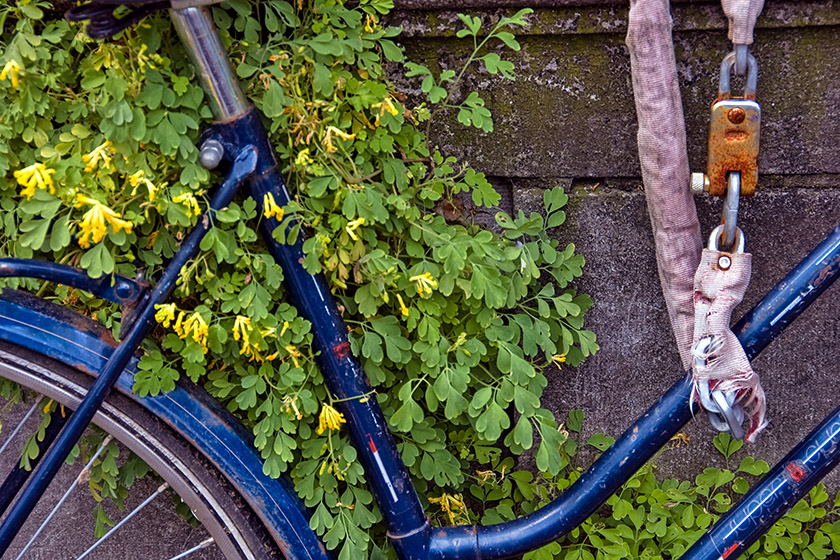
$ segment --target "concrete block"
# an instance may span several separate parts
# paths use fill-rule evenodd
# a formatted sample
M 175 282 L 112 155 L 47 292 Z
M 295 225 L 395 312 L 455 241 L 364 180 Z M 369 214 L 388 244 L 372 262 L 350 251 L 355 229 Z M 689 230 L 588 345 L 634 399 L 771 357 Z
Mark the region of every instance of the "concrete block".
M 627 7 L 598 1 L 595 6 L 570 6 L 558 1 L 550 8 L 538 8 L 529 19 L 531 26 L 517 33 L 522 49 L 518 52 L 490 47 L 515 63 L 518 80 L 510 82 L 478 69 L 468 72 L 453 101 L 474 90 L 480 92 L 495 115 L 495 133 L 488 135 L 459 125 L 453 113 L 432 128 L 432 140 L 448 153 L 457 154 L 490 175 L 524 177 L 632 177 L 640 174 L 636 152 L 636 122 L 625 39 Z M 757 30 L 754 51 L 759 63 L 758 99 L 763 108 L 760 165 L 762 175 L 840 173 L 840 130 L 832 124 L 840 106 L 840 75 L 831 70 L 840 54 L 840 9 L 829 2 L 769 2 Z M 675 42 L 692 167 L 701 171 L 705 166 L 709 106 L 717 95 L 720 62 L 729 49 L 723 16 L 718 3 L 691 2 L 674 4 Z M 390 21 L 406 30 L 400 40 L 407 49 L 409 59 L 437 69 L 460 69 L 473 44 L 454 38 L 454 32 L 462 26 L 455 13 L 460 9 L 479 15 L 488 24 L 525 3 L 493 1 L 488 4 L 512 8 L 477 11 L 472 3 L 449 0 L 429 4 L 450 9 L 396 12 Z M 401 89 L 417 91 L 418 82 L 394 76 Z M 735 82 L 734 95 L 742 85 Z
M 597 333 L 601 351 L 576 369 L 566 368 L 550 380 L 544 399 L 561 417 L 575 407 L 586 412 L 584 438 L 598 431 L 616 437 L 681 375 L 681 366 L 659 286 L 649 221 L 643 191 L 578 186 L 572 196 L 568 225 L 559 237 L 574 241 L 587 263 L 577 289 L 592 295 L 595 303 L 586 325 Z M 767 394 L 769 426 L 746 451 L 773 464 L 838 405 L 840 347 L 840 286 L 833 287 L 753 362 Z M 840 221 L 840 194 L 835 190 L 798 189 L 761 191 L 755 198 L 743 201 L 740 221 L 754 265 L 753 277 L 746 299 L 735 313 L 738 318 L 767 292 Z M 701 414 L 685 430 L 691 442 L 664 454 L 658 462 L 661 476 L 694 476 L 708 465 L 721 465 L 721 458 L 711 443 L 715 433 Z M 698 199 L 703 232 L 707 234 L 719 220 L 720 200 Z M 514 204 L 526 211 L 538 208 L 541 189 L 528 189 L 518 193 Z M 840 475 L 833 476 L 834 485 L 840 482 Z

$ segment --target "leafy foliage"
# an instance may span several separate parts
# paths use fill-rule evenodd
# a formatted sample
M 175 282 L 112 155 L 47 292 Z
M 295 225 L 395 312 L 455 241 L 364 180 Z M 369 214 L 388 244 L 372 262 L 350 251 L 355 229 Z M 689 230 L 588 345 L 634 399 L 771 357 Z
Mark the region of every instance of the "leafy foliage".
M 362 358 L 403 453 L 437 523 L 500 522 L 537 509 L 575 482 L 581 470 L 576 461 L 584 413 L 573 409 L 562 424 L 540 404 L 549 364 L 576 364 L 598 349 L 593 334 L 583 328 L 583 316 L 592 302 L 568 287 L 581 271 L 583 258 L 548 238 L 545 229 L 563 226 L 567 197 L 559 188 L 545 192 L 545 214 L 497 215 L 500 236 L 477 228 L 465 215 L 448 222 L 437 210 L 467 194 L 476 205 L 492 206 L 500 199 L 483 175 L 432 149 L 418 127 L 449 110 L 465 125 L 492 131 L 492 117 L 476 91 L 453 99 L 464 70 L 475 62 L 504 79 L 513 79 L 513 65 L 490 47 L 520 48 L 509 28 L 524 24 L 527 10 L 496 22 L 485 36 L 481 19 L 464 15 L 458 37 L 472 39 L 475 50 L 458 72 L 405 63 L 429 103 L 409 107 L 384 77 L 383 64 L 402 62 L 396 29 L 382 27 L 378 19 L 392 7 L 388 0 L 362 0 L 353 9 L 331 0 L 316 0 L 305 8 L 281 0 L 234 1 L 212 11 L 250 96 L 263 113 L 296 198 L 284 212 L 297 212 L 311 231 L 305 244 L 307 269 L 325 272 L 350 324 L 353 351 Z M 152 18 L 110 43 L 94 43 L 38 0 L 20 0 L 0 6 L 0 206 L 3 210 L 0 253 L 47 258 L 85 268 L 93 276 L 118 272 L 131 276 L 138 266 L 154 279 L 204 205 L 212 176 L 196 164 L 198 132 L 211 116 L 165 16 Z M 312 362 L 310 326 L 284 300 L 282 273 L 257 238 L 255 224 L 260 219 L 253 201 L 240 199 L 223 212 L 202 246 L 203 254 L 183 270 L 174 306 L 159 310 L 161 326 L 147 342 L 134 389 L 143 396 L 169 390 L 184 375 L 202 384 L 250 427 L 270 475 L 290 472 L 300 497 L 314 510 L 311 525 L 341 558 L 382 557 L 384 537 L 355 452 L 340 432 L 340 417 L 317 418 L 333 402 Z M 652 463 L 640 471 L 601 510 L 563 540 L 526 555 L 527 559 L 676 558 L 768 468 L 747 455 L 732 469 L 740 445 L 722 434 L 714 440 L 727 468 L 708 468 L 692 482 L 657 481 Z M 746 554 L 754 559 L 823 558 L 840 551 L 839 495 L 833 504 L 820 484 Z M 130 485 L 148 469 L 133 457 L 117 465 L 119 450 L 109 442 L 89 478 L 93 494 L 121 505 Z M 14 279 L 10 283 L 62 301 L 118 330 L 118 310 L 81 292 Z M 56 408 L 47 406 L 21 460 L 26 464 Z M 94 434 L 77 446 L 70 460 L 88 460 L 103 440 Z M 541 474 L 514 470 L 514 455 L 531 450 Z M 99 535 L 113 523 L 100 504 L 93 513 Z M 613 439 L 598 433 L 585 444 L 603 452 Z M 2 382 L 0 393 L 12 399 L 22 398 L 18 387 Z
M 350 326 L 352 350 L 361 359 L 418 486 L 440 502 L 438 486 L 451 493 L 468 488 L 474 453 L 500 455 L 503 447 L 517 454 L 534 448 L 539 468 L 557 474 L 564 464 L 564 439 L 551 412 L 540 406 L 550 364 L 577 364 L 597 349 L 594 334 L 584 329 L 583 318 L 592 301 L 569 287 L 585 262 L 572 245 L 560 246 L 545 231 L 563 225 L 568 197 L 559 187 L 545 192 L 545 214 L 497 215 L 501 236 L 482 229 L 465 214 L 444 217 L 441 206 L 458 209 L 460 196 L 490 208 L 500 200 L 485 176 L 430 147 L 421 128 L 436 110 L 455 110 L 461 123 L 491 131 L 491 116 L 478 94 L 469 91 L 459 102 L 452 91 L 473 61 L 505 79 L 513 79 L 513 65 L 499 53 L 519 46 L 509 29 L 523 25 L 529 9 L 494 23 L 482 38 L 484 21 L 464 15 L 461 36 L 473 38 L 475 49 L 458 75 L 407 65 L 410 75 L 419 77 L 431 104 L 414 106 L 386 80 L 383 65 L 403 62 L 395 28 L 383 27 L 379 20 L 392 6 L 389 0 L 362 0 L 351 7 L 334 0 L 307 2 L 233 0 L 211 11 L 247 93 L 264 116 L 293 195 L 293 203 L 271 211 L 287 217 L 274 234 L 282 241 L 302 235 L 290 216 L 294 212 L 308 229 L 304 265 L 312 272 L 324 272 Z M 20 0 L 0 8 L 0 205 L 3 209 L 0 254 L 49 259 L 81 267 L 96 277 L 117 272 L 131 277 L 139 266 L 150 280 L 156 278 L 204 207 L 213 177 L 197 163 L 198 130 L 212 118 L 201 89 L 165 14 L 152 17 L 108 43 L 92 41 L 39 0 Z M 158 308 L 159 329 L 146 340 L 134 388 L 142 396 L 170 390 L 183 376 L 200 383 L 250 427 L 269 476 L 290 472 L 299 495 L 314 512 L 311 525 L 340 558 L 358 558 L 380 550 L 373 541 L 380 516 L 365 485 L 363 473 L 312 358 L 310 325 L 285 300 L 282 272 L 255 234 L 261 216 L 253 199 L 239 199 L 218 215 L 198 257 L 181 271 L 174 302 Z M 13 279 L 9 285 L 32 289 L 97 318 L 118 333 L 119 310 L 73 290 Z M 119 500 L 119 472 L 109 461 L 98 486 Z M 110 523 L 103 511 L 97 511 L 98 531 Z
M 691 482 L 674 479 L 656 480 L 656 458 L 641 469 L 594 514 L 579 527 L 560 540 L 524 555 L 524 560 L 611 560 L 648 558 L 677 559 L 719 519 L 758 479 L 769 471 L 767 463 L 747 455 L 740 457 L 737 468 L 730 468 L 730 461 L 738 457 L 742 443 L 731 439 L 728 434 L 719 434 L 714 441 L 726 464 L 724 468 L 708 467 Z M 536 477 L 529 471 L 513 471 L 514 461 L 490 449 L 467 457 L 478 465 L 466 500 L 461 495 L 459 503 L 470 502 L 473 508 L 455 509 L 462 522 L 499 523 L 535 511 L 559 495 L 578 479 L 583 470 L 577 463 L 578 446 L 572 436 L 582 426 L 583 414 L 579 409 L 569 412 L 560 437 L 563 454 L 562 470 L 555 476 L 545 473 Z M 819 483 L 740 558 L 754 560 L 776 560 L 793 559 L 822 560 L 840 554 L 840 491 L 831 502 L 824 485 Z M 595 433 L 586 444 L 602 452 L 613 442 L 611 437 Z M 687 441 L 683 433 L 674 438 L 671 447 L 680 446 Z M 435 513 L 444 522 L 448 512 L 441 507 Z

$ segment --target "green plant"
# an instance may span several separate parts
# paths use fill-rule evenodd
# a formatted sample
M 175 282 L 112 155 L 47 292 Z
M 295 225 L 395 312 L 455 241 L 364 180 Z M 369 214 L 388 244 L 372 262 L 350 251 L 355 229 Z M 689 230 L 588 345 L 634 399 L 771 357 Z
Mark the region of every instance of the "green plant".
M 266 214 L 285 218 L 274 236 L 285 242 L 309 228 L 304 265 L 312 272 L 323 271 L 344 310 L 353 350 L 361 359 L 422 493 L 432 481 L 447 493 L 430 492 L 430 502 L 458 508 L 448 497 L 469 488 L 476 460 L 534 449 L 538 468 L 556 475 L 563 469 L 571 444 L 540 400 L 552 365 L 577 364 L 598 348 L 593 334 L 584 328 L 583 317 L 592 302 L 569 287 L 585 263 L 571 245 L 560 247 L 545 230 L 564 225 L 567 196 L 560 188 L 545 191 L 545 214 L 497 215 L 501 236 L 482 229 L 463 216 L 449 222 L 436 209 L 467 194 L 474 204 L 492 207 L 500 198 L 483 174 L 434 149 L 421 129 L 441 111 L 456 110 L 460 122 L 490 131 L 492 118 L 475 92 L 458 101 L 453 93 L 468 66 L 479 60 L 488 71 L 513 80 L 513 66 L 496 51 L 519 46 L 508 29 L 523 25 L 529 9 L 495 23 L 482 39 L 480 19 L 464 16 L 460 37 L 472 37 L 474 49 L 459 72 L 408 66 L 431 103 L 414 106 L 387 81 L 382 65 L 402 62 L 403 54 L 393 40 L 400 30 L 381 26 L 380 19 L 392 6 L 389 0 L 363 0 L 349 7 L 337 0 L 303 2 L 232 0 L 212 11 L 247 93 L 262 112 L 295 199 L 284 209 L 267 199 L 263 215 L 253 200 L 239 199 L 222 212 L 202 244 L 203 253 L 182 271 L 174 302 L 158 308 L 159 327 L 146 342 L 134 388 L 141 396 L 165 391 L 184 375 L 203 385 L 251 428 L 268 475 L 290 472 L 300 497 L 315 511 L 310 524 L 343 559 L 381 553 L 382 531 L 355 452 L 340 431 L 342 421 L 312 359 L 310 326 L 284 299 L 282 272 L 257 238 L 255 225 Z M 110 42 L 92 42 L 40 0 L 20 0 L 0 7 L 0 205 L 4 209 L 0 253 L 22 257 L 36 256 L 85 268 L 93 277 L 116 272 L 132 276 L 138 266 L 154 279 L 205 205 L 212 176 L 196 163 L 199 129 L 211 116 L 166 16 L 154 16 Z M 70 305 L 119 331 L 120 310 L 69 288 L 14 279 L 8 283 Z M 95 474 L 102 493 L 118 501 L 123 494 L 122 471 L 109 465 Z M 99 528 L 108 521 L 96 512 Z
M 641 469 L 589 519 L 562 539 L 524 555 L 524 560 L 609 560 L 646 558 L 677 559 L 769 469 L 767 463 L 747 455 L 741 457 L 737 467 L 733 471 L 729 464 L 743 444 L 721 433 L 713 441 L 723 457 L 725 467 L 707 467 L 692 482 L 673 479 L 657 480 L 655 458 Z M 513 461 L 491 453 L 472 457 L 476 461 L 487 466 L 487 470 L 478 470 L 466 501 L 472 501 L 474 512 L 469 517 L 472 522 L 496 523 L 535 511 L 556 497 L 576 481 L 582 471 L 574 462 L 578 447 L 570 436 L 581 428 L 582 411 L 570 411 L 566 424 L 569 429 L 564 436 L 564 466 L 556 477 L 546 474 L 536 477 L 529 471 L 512 471 Z M 796 558 L 822 560 L 840 552 L 840 491 L 831 503 L 824 485 L 820 483 L 752 546 L 742 558 L 757 560 L 779 560 Z M 602 451 L 612 443 L 612 438 L 595 433 L 586 444 Z M 683 433 L 674 438 L 672 448 L 687 443 Z

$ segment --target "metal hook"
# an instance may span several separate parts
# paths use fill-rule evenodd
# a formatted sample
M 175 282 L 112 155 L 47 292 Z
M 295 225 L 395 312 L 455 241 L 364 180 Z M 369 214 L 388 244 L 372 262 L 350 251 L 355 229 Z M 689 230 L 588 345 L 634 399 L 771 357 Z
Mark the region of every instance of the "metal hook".
M 721 64 L 719 87 L 719 98 L 728 100 L 731 96 L 731 73 L 737 62 L 737 51 L 733 51 L 725 56 Z M 756 94 L 758 74 L 758 66 L 757 61 L 751 53 L 746 52 L 747 62 L 746 81 L 744 91 L 744 98 L 749 99 L 754 99 Z
M 735 246 L 736 233 L 738 229 L 737 224 L 741 186 L 741 176 L 740 172 L 732 172 L 728 173 L 727 180 L 728 185 L 722 212 L 722 222 L 724 227 L 722 243 L 722 248 L 729 249 Z
M 719 390 L 710 390 L 708 379 L 697 383 L 698 396 L 701 404 L 706 411 L 710 422 L 715 429 L 722 432 L 730 432 L 735 438 L 740 440 L 744 438 L 744 432 L 742 426 L 745 416 L 743 408 L 736 400 L 737 394 L 733 391 L 725 393 Z M 708 337 L 697 342 L 695 350 L 695 367 L 705 366 L 710 355 L 714 354 L 720 341 L 714 337 Z
M 708 242 L 708 249 L 718 251 L 722 250 L 720 243 L 720 239 L 724 230 L 724 225 L 722 224 L 714 229 L 710 235 Z M 745 236 L 740 228 L 736 228 L 734 244 L 727 252 L 734 253 L 743 253 L 745 249 Z
M 747 74 L 748 68 L 749 45 L 745 44 L 734 44 L 735 60 L 734 69 L 736 75 L 743 76 Z

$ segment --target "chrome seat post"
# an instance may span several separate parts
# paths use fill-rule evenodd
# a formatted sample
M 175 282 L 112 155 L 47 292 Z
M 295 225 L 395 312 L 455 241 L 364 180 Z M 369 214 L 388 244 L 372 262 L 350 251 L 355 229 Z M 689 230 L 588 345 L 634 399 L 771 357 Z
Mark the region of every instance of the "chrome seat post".
M 251 106 L 240 86 L 231 66 L 230 60 L 221 43 L 209 9 L 205 6 L 170 9 L 171 16 L 180 37 L 193 62 L 199 79 L 206 94 L 215 119 L 224 122 L 233 120 L 248 112 Z

